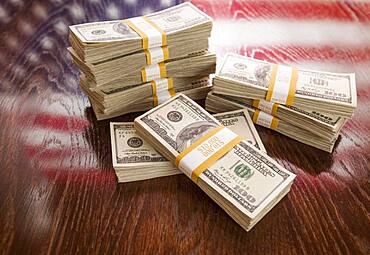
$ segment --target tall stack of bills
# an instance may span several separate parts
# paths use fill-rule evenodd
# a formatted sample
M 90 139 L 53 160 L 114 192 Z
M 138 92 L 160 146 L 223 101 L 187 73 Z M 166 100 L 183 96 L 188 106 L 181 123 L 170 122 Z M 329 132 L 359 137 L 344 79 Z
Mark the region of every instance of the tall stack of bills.
M 110 122 L 111 134 L 112 158 L 114 168 L 117 176 L 118 182 L 127 182 L 143 180 L 160 177 L 173 175 L 182 173 L 174 165 L 159 153 L 137 133 L 132 122 Z M 241 136 L 247 141 L 261 151 L 266 152 L 263 144 L 256 130 L 247 110 L 237 110 L 213 115 L 223 125 L 229 128 L 234 132 Z
M 188 97 L 180 94 L 135 119 L 134 125 L 137 133 L 156 150 L 190 178 L 211 198 L 219 205 L 239 224 L 248 231 L 288 193 L 295 176 L 253 145 L 227 127 L 221 125 L 219 121 Z
M 212 112 L 220 112 L 244 108 L 248 109 L 254 123 L 272 129 L 296 140 L 331 153 L 340 131 L 347 119 L 351 118 L 357 105 L 357 98 L 355 78 L 354 73 L 332 73 L 298 69 L 266 62 L 234 54 L 227 54 L 213 82 L 213 91 L 208 94 L 206 101 L 206 109 Z
M 185 3 L 148 15 L 124 20 L 108 21 L 81 24 L 70 26 L 70 42 L 72 47 L 68 48 L 74 62 L 81 70 L 80 87 L 88 96 L 97 118 L 104 119 L 113 117 L 127 113 L 147 110 L 165 101 L 180 92 L 189 96 L 194 99 L 204 99 L 211 88 L 208 76 L 215 72 L 216 56 L 208 51 L 208 41 L 212 28 L 212 19 L 190 3 Z

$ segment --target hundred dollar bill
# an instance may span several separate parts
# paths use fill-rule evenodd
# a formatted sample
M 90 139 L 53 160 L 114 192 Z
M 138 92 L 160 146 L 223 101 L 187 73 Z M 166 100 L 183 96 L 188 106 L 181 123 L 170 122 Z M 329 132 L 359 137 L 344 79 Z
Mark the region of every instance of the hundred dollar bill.
M 237 134 L 242 136 L 245 140 L 258 149 L 266 153 L 266 150 L 260 138 L 251 118 L 250 117 L 248 111 L 244 109 L 245 110 L 238 110 L 227 112 L 220 113 L 212 115 L 224 126 L 227 127 Z
M 85 93 L 89 95 L 89 100 L 94 111 L 95 115 L 98 120 L 108 119 L 122 115 L 132 112 L 136 112 L 145 111 L 151 109 L 156 106 L 154 102 L 154 97 L 152 96 L 144 98 L 128 104 L 120 102 L 114 106 L 107 108 L 100 104 L 100 102 L 85 90 L 83 86 L 80 86 Z M 176 93 L 180 93 L 184 94 L 188 96 L 194 100 L 200 100 L 205 99 L 212 86 L 208 80 L 204 80 L 200 82 L 192 83 L 187 86 L 179 88 L 174 88 Z M 158 99 L 158 104 L 162 103 Z
M 289 190 L 295 175 L 282 167 L 263 152 L 257 149 L 249 143 L 243 140 L 199 175 L 196 184 L 204 191 L 217 203 L 237 222 L 248 232 Z M 138 133 L 152 145 L 155 149 L 172 162 L 175 162 L 176 157 L 183 151 L 214 128 L 220 125 L 219 121 L 186 96 L 181 94 L 151 110 L 135 119 L 135 127 Z
M 148 82 L 146 83 L 127 86 L 116 86 L 116 88 L 109 89 L 111 88 L 96 89 L 94 90 L 88 87 L 87 81 L 86 77 L 82 76 L 80 78 L 80 85 L 85 93 L 91 98 L 98 102 L 99 108 L 103 111 L 118 105 L 122 107 L 125 105 L 130 105 L 135 102 L 142 103 L 144 98 L 153 97 L 153 88 L 152 83 Z M 188 77 L 184 78 L 171 78 L 172 80 L 173 88 L 175 92 L 192 89 L 202 86 L 206 86 L 210 85 L 209 77 Z
M 203 24 L 209 24 L 212 20 L 211 18 L 192 4 L 187 2 L 164 10 L 147 15 L 146 16 L 163 30 L 168 36 L 172 33 L 178 32 L 189 28 L 199 26 Z M 88 43 L 94 43 L 118 41 L 131 40 L 140 40 L 141 38 L 136 32 L 120 20 L 113 21 L 106 21 L 87 23 L 70 26 L 70 30 L 83 42 Z
M 70 26 L 70 35 L 69 39 L 74 50 L 81 60 L 91 63 L 95 63 L 136 52 L 143 50 L 142 37 L 129 26 L 125 20 L 114 20 L 80 24 Z M 188 42 L 196 43 L 198 41 L 203 41 L 210 37 L 212 26 L 212 19 L 196 7 L 190 3 L 187 2 L 170 8 L 144 16 L 153 25 L 149 25 L 148 29 L 152 29 L 156 26 L 157 33 L 159 32 L 166 35 L 166 45 L 170 45 Z M 149 31 L 142 31 L 145 33 Z
M 95 63 L 88 63 L 81 60 L 75 51 L 72 47 L 67 48 L 74 62 L 82 72 L 98 86 L 109 82 L 115 80 L 120 76 L 140 70 L 145 66 L 148 65 L 148 56 L 152 64 L 165 61 L 165 62 L 169 62 L 175 59 L 183 58 L 195 53 L 208 51 L 208 37 L 194 42 L 187 41 L 169 46 L 165 50 L 159 47 L 153 50 L 153 57 L 148 55 L 148 52 L 142 51 L 108 60 Z M 163 52 L 165 52 L 168 59 L 164 59 Z
M 142 180 L 159 177 L 172 175 L 181 173 L 173 164 L 157 152 L 154 148 L 138 135 L 132 122 L 110 122 L 111 132 L 112 162 L 118 178 L 118 182 L 125 182 Z M 214 115 L 223 125 L 228 127 L 236 133 L 244 137 L 246 141 L 253 145 L 257 148 L 265 152 L 265 149 L 249 115 L 246 110 L 239 110 L 235 111 L 229 112 Z
M 304 129 L 308 130 L 316 135 L 324 138 L 333 137 L 333 138 L 338 136 L 340 130 L 346 122 L 345 118 L 340 117 L 329 114 L 320 113 L 314 110 L 308 110 L 302 109 L 292 106 L 276 105 L 276 110 L 272 110 L 272 104 L 263 100 L 256 100 L 239 97 L 217 94 L 213 93 L 212 97 L 213 96 L 218 98 L 221 102 L 225 100 L 238 107 L 235 109 L 248 108 L 257 108 L 280 119 L 298 127 Z M 221 111 L 223 108 L 220 107 Z M 226 107 L 223 109 L 228 109 Z
M 118 182 L 127 182 L 141 180 L 164 176 L 168 176 L 182 173 L 173 166 L 174 165 L 161 155 L 149 144 L 137 134 L 133 123 L 124 123 L 110 122 L 111 132 L 111 138 L 112 154 L 113 166 L 117 176 Z
M 210 92 L 207 96 L 205 104 L 206 111 L 215 112 L 220 112 L 241 109 L 247 109 L 249 113 L 257 125 L 272 129 L 284 135 L 300 142 L 314 147 L 330 153 L 333 151 L 338 135 L 337 133 L 329 133 L 325 136 L 319 136 L 310 129 L 312 126 L 302 119 L 295 119 L 295 123 L 291 121 L 288 121 L 274 117 L 268 113 L 262 114 L 258 113 L 256 119 L 255 116 L 256 108 L 255 108 L 244 101 L 239 101 L 235 99 L 235 97 L 217 94 Z M 276 123 L 276 126 L 271 126 L 272 123 Z M 307 127 L 302 128 L 304 125 Z M 296 125 L 298 122 L 299 126 Z
M 107 79 L 106 83 L 101 84 L 95 83 L 94 79 L 93 79 L 85 74 L 85 76 L 88 80 L 88 86 L 95 89 L 102 88 L 116 87 L 117 85 L 124 86 L 131 86 L 137 84 L 141 84 L 144 82 L 150 81 L 161 78 L 174 77 L 180 78 L 197 77 L 202 77 L 207 76 L 214 73 L 216 68 L 216 54 L 209 52 L 200 52 L 196 53 L 190 54 L 188 56 L 170 60 L 165 62 L 161 63 L 163 70 L 163 74 L 161 71 L 156 77 L 156 74 L 154 78 L 149 76 L 144 75 L 149 79 L 143 81 L 143 70 L 136 70 L 130 73 L 122 73 L 119 75 L 112 75 L 113 78 Z
M 355 74 L 351 73 L 333 73 L 298 69 L 293 106 L 300 108 L 315 110 L 319 112 L 332 114 L 338 116 L 349 118 L 351 117 L 357 105 L 357 98 L 355 78 Z M 265 99 L 268 91 L 272 71 L 274 64 L 243 56 L 234 54 L 227 54 L 219 71 L 214 80 L 214 92 L 218 94 L 222 94 L 240 97 L 258 99 Z

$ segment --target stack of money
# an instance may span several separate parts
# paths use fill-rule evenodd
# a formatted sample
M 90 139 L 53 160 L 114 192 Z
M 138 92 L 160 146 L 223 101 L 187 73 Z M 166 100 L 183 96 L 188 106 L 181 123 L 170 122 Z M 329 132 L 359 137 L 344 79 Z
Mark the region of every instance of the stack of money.
M 88 63 L 97 63 L 117 57 L 140 51 L 142 50 L 142 36 L 135 31 L 132 27 L 132 23 L 137 27 L 141 27 L 148 26 L 148 24 L 138 24 L 138 18 L 124 20 L 108 21 L 96 22 L 71 26 L 70 41 L 76 53 L 80 59 Z M 185 3 L 154 13 L 141 17 L 152 26 L 157 27 L 160 33 L 166 35 L 167 45 L 182 45 L 189 48 L 192 44 L 207 38 L 211 35 L 212 23 L 211 18 L 190 3 Z M 190 44 L 186 45 L 188 41 Z
M 100 120 L 108 119 L 132 112 L 138 112 L 148 110 L 152 108 L 160 103 L 160 94 L 152 95 L 152 88 L 153 82 L 149 83 L 145 83 L 138 86 L 126 87 L 122 87 L 110 90 L 90 91 L 81 83 L 81 89 L 88 95 L 97 119 Z M 173 84 L 173 96 L 177 93 L 183 93 L 195 100 L 200 100 L 206 98 L 207 94 L 211 89 L 212 86 L 208 77 L 193 80 L 192 78 L 180 79 L 173 78 L 157 80 L 155 84 L 167 84 L 168 81 Z M 137 98 L 141 98 L 141 97 L 145 98 L 140 100 L 134 100 Z M 168 93 L 164 89 L 163 93 Z M 127 98 L 131 94 L 134 96 Z M 149 96 L 144 97 L 145 93 Z M 123 104 L 120 102 L 126 102 Z M 134 95 L 138 94 L 136 97 Z
M 341 130 L 347 119 L 352 116 L 357 104 L 356 84 L 354 74 L 344 74 L 302 70 L 273 64 L 239 55 L 227 54 L 213 82 L 213 89 L 206 98 L 206 109 L 212 112 L 218 112 L 243 108 L 247 108 L 252 117 L 253 121 L 257 124 L 277 131 L 296 140 L 328 152 L 332 152 Z
M 176 166 L 191 179 L 211 198 L 219 205 L 241 226 L 248 231 L 272 209 L 289 191 L 295 175 L 285 169 L 263 152 L 227 128 L 222 126 L 218 120 L 189 98 L 181 94 L 162 104 L 135 119 L 134 125 L 137 133 L 150 144 L 162 155 Z
M 311 116 L 307 113 L 300 112 L 300 114 L 304 114 L 302 122 L 299 119 L 297 123 L 292 123 L 291 120 L 287 121 L 284 119 L 280 119 L 260 110 L 257 108 L 252 106 L 245 100 L 239 100 L 239 98 L 218 94 L 211 92 L 207 95 L 206 102 L 206 109 L 210 112 L 220 112 L 244 108 L 247 109 L 254 123 L 274 130 L 288 137 L 316 148 L 329 152 L 333 151 L 334 143 L 336 138 L 332 138 L 335 140 L 327 139 L 326 137 L 320 136 L 306 129 L 299 127 L 300 125 L 304 125 L 304 119 L 309 119 L 313 118 L 317 119 L 317 122 L 322 122 L 323 125 L 327 125 L 333 129 L 338 128 L 339 125 L 343 125 L 342 120 L 338 118 L 337 120 L 330 122 L 324 122 L 326 116 L 320 117 L 313 115 Z M 299 113 L 292 113 L 297 115 Z
M 127 182 L 143 180 L 160 177 L 169 176 L 181 173 L 171 162 L 161 155 L 136 132 L 132 122 L 110 122 L 113 166 L 117 176 L 118 182 Z M 213 116 L 223 125 L 229 128 L 234 132 L 242 136 L 247 141 L 261 151 L 266 152 L 262 142 L 247 111 L 245 110 L 236 110 L 236 111 L 221 113 Z
M 208 51 L 208 41 L 212 28 L 212 19 L 190 3 L 184 3 L 149 15 L 122 20 L 97 22 L 81 24 L 70 26 L 70 42 L 72 47 L 68 48 L 74 62 L 81 70 L 80 87 L 88 96 L 98 120 L 109 118 L 130 112 L 149 109 L 165 101 L 180 91 L 194 99 L 204 99 L 210 88 L 210 84 L 207 80 L 209 75 L 215 72 L 216 56 Z

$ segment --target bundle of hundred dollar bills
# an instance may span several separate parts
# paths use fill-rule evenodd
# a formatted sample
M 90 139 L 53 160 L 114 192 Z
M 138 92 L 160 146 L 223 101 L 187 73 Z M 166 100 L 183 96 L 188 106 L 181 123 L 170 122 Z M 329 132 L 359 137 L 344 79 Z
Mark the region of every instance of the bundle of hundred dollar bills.
M 244 108 L 248 109 L 254 123 L 272 129 L 296 140 L 331 153 L 340 131 L 347 119 L 351 118 L 357 105 L 357 98 L 355 78 L 355 74 L 332 73 L 298 69 L 266 62 L 234 54 L 227 54 L 213 82 L 213 90 L 208 95 L 206 101 L 206 109 L 212 112 L 220 112 Z
M 126 113 L 147 110 L 163 102 L 181 92 L 196 100 L 205 98 L 211 87 L 209 80 L 209 75 L 215 72 L 216 56 L 208 51 L 208 41 L 212 28 L 212 19 L 189 2 L 178 5 L 155 13 L 144 16 L 131 18 L 125 20 L 107 21 L 88 23 L 70 26 L 70 42 L 72 47 L 68 48 L 74 62 L 81 70 L 80 86 L 84 93 L 88 95 L 91 104 L 98 120 L 105 119 L 121 115 Z
M 135 160 L 135 154 L 139 157 L 148 157 L 147 153 L 157 157 L 159 161 L 165 162 L 167 169 L 171 168 L 171 174 L 177 174 L 176 170 L 166 162 L 165 158 L 173 164 L 183 173 L 193 180 L 203 191 L 219 205 L 241 226 L 248 231 L 272 209 L 289 191 L 295 175 L 282 167 L 265 153 L 256 138 L 253 128 L 246 130 L 250 134 L 239 134 L 240 128 L 233 129 L 221 125 L 223 120 L 227 126 L 238 115 L 243 114 L 245 119 L 249 119 L 244 111 L 238 111 L 227 113 L 223 115 L 213 116 L 206 111 L 187 96 L 180 94 L 140 116 L 135 119 L 134 126 L 136 131 L 127 131 L 132 125 L 118 124 L 112 124 L 112 143 L 115 147 L 117 159 L 130 160 Z M 128 152 L 123 152 L 119 143 L 130 144 L 130 147 L 141 147 L 144 139 L 151 147 L 142 147 L 145 152 L 136 152 L 133 148 L 131 156 L 125 156 Z M 151 171 L 147 176 L 165 174 Z M 144 178 L 140 174 L 126 178 Z M 252 123 L 248 126 L 252 128 Z
M 137 133 L 132 122 L 110 122 L 111 134 L 112 158 L 114 168 L 119 182 L 129 182 L 173 175 L 182 173 L 174 165 L 161 155 Z M 247 141 L 261 151 L 266 152 L 263 144 L 256 130 L 247 110 L 238 110 L 213 115 L 223 125 L 229 128 L 234 132 L 241 136 Z

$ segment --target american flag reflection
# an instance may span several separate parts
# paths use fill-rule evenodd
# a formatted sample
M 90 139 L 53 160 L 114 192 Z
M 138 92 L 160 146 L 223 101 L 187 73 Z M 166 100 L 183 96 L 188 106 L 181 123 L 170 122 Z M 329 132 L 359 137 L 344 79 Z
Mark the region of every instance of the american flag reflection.
M 57 0 L 41 1 L 8 0 L 0 2 L 0 30 L 7 35 L 0 46 L 0 102 L 2 106 L 13 104 L 13 109 L 1 108 L 1 114 L 8 115 L 10 119 L 15 117 L 9 113 L 18 107 L 19 140 L 33 167 L 43 170 L 46 176 L 64 178 L 72 174 L 79 176 L 87 173 L 114 181 L 114 177 L 110 161 L 109 133 L 104 135 L 106 146 L 104 150 L 108 155 L 97 155 L 95 144 L 88 135 L 88 130 L 98 126 L 93 116 L 85 111 L 89 104 L 87 99 L 78 88 L 78 71 L 72 64 L 66 50 L 68 44 L 68 25 L 99 20 L 120 19 L 145 14 L 177 4 L 180 1 L 164 0 L 149 1 L 139 0 L 104 1 L 100 0 L 80 1 L 65 1 Z M 333 155 L 337 159 L 349 156 L 348 152 L 355 153 L 369 153 L 369 131 L 370 121 L 356 116 L 366 116 L 365 111 L 370 108 L 369 96 L 370 92 L 370 4 L 364 2 L 308 1 L 272 1 L 194 0 L 193 3 L 214 18 L 214 28 L 210 42 L 211 50 L 217 52 L 220 58 L 227 52 L 234 52 L 272 62 L 319 70 L 342 72 L 355 72 L 358 86 L 359 106 L 354 118 L 342 131 L 342 138 Z M 110 132 L 106 124 L 100 132 Z M 22 90 L 14 91 L 15 84 Z M 356 127 L 356 133 L 351 132 Z M 337 169 L 342 165 L 335 165 Z

